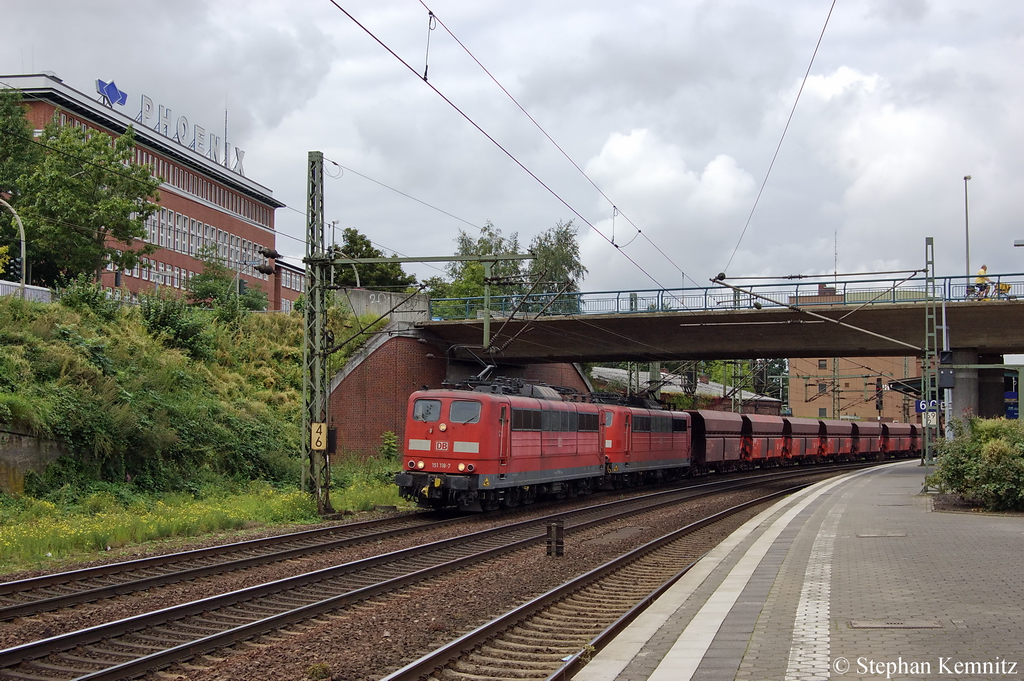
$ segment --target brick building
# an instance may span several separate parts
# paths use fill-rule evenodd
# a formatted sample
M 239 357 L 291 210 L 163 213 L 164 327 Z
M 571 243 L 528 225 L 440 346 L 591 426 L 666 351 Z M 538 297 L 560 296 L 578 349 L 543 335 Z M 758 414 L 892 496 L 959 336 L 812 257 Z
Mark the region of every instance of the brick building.
M 907 378 L 918 378 L 922 375 L 920 361 L 913 357 L 829 358 L 795 358 L 789 360 L 789 401 L 793 416 L 808 418 L 846 419 L 912 423 L 921 421 L 916 411 L 913 397 L 888 388 L 891 382 Z
M 138 110 L 127 102 L 129 96 L 110 88 L 111 84 L 97 81 L 97 95 L 90 96 L 69 86 L 53 73 L 0 76 L 0 87 L 19 89 L 28 108 L 28 120 L 37 133 L 50 121 L 119 136 L 131 125 L 136 131 L 135 162 L 149 166 L 154 176 L 161 178 L 159 208 L 148 221 L 146 241 L 160 248 L 132 271 L 103 273 L 102 284 L 127 290 L 132 296 L 162 286 L 180 292 L 189 278 L 203 270 L 197 255 L 204 246 L 215 246 L 229 268 L 250 286 L 258 286 L 268 294 L 270 310 L 290 309 L 301 288 L 282 283 L 281 266 L 260 255 L 260 248 L 276 248 L 275 209 L 285 206 L 267 188 L 244 176 L 244 151 L 227 143 L 220 135 L 193 123 L 142 93 Z M 265 264 L 275 265 L 275 275 L 260 273 L 255 267 Z M 288 279 L 295 275 L 290 267 Z

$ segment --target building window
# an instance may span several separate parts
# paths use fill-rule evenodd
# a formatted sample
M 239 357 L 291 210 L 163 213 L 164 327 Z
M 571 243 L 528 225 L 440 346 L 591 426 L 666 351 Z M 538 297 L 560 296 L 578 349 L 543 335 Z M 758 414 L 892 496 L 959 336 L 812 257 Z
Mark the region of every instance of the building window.
M 826 393 L 827 391 L 827 383 L 819 383 L 818 386 L 818 393 Z
M 828 363 L 826 359 L 819 359 L 818 362 L 818 369 L 821 370 L 827 370 L 828 368 Z
M 818 417 L 821 418 L 827 418 L 828 414 L 827 413 L 827 408 L 819 408 L 818 413 Z

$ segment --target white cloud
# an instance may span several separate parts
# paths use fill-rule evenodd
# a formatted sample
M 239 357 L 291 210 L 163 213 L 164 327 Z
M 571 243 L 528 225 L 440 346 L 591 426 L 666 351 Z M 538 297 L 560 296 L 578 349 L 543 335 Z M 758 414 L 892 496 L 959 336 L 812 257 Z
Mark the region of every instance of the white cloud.
M 644 233 L 624 249 L 615 249 L 588 228 L 582 244 L 591 286 L 627 288 L 679 284 L 682 270 L 701 284 L 728 265 L 730 276 L 920 267 L 926 236 L 935 236 L 940 271 L 961 272 L 963 260 L 963 176 L 970 173 L 971 249 L 995 271 L 1024 270 L 1023 253 L 1009 244 L 1024 237 L 1019 196 L 1024 196 L 1024 117 L 1024 44 L 1018 39 L 1024 8 L 1016 3 L 969 5 L 952 0 L 851 0 L 835 6 L 805 90 L 749 227 L 746 220 L 770 165 L 828 8 L 811 0 L 771 3 L 743 0 L 697 3 L 675 0 L 467 3 L 461 0 L 433 0 L 431 8 Z M 518 230 L 522 242 L 577 211 L 611 236 L 611 208 L 439 26 L 430 35 L 430 81 L 552 190 L 540 185 L 350 19 L 326 2 L 106 0 L 83 3 L 42 0 L 11 4 L 0 27 L 0 74 L 50 69 L 86 93 L 96 78 L 115 79 L 135 108 L 142 92 L 213 131 L 219 127 L 228 106 L 232 141 L 246 150 L 246 173 L 301 211 L 305 203 L 305 155 L 311 149 L 474 224 L 490 219 L 507 234 Z M 350 173 L 327 182 L 327 218 L 360 229 L 380 245 L 412 255 L 451 253 L 456 233 L 468 225 Z M 419 73 L 426 57 L 427 10 L 404 0 L 352 0 L 343 6 Z M 284 209 L 276 216 L 282 233 L 303 236 L 303 217 Z M 624 246 L 637 232 L 620 215 L 615 219 L 616 242 Z M 285 250 L 302 251 L 299 243 L 284 239 Z M 424 277 L 437 271 L 416 266 Z

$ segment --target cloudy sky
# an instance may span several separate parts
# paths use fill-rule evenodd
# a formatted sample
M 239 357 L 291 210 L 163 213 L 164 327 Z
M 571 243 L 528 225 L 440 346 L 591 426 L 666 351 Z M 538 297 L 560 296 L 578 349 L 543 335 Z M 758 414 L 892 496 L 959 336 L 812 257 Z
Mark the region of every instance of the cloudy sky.
M 143 94 L 213 131 L 229 110 L 231 142 L 244 149 L 246 174 L 291 207 L 277 211 L 278 250 L 302 257 L 307 151 L 320 150 L 329 158 L 325 218 L 367 234 L 381 249 L 411 257 L 451 254 L 460 228 L 472 233 L 487 220 L 525 246 L 540 232 L 570 218 L 578 225 L 588 291 L 703 285 L 720 270 L 736 276 L 882 271 L 922 267 L 925 237 L 934 235 L 939 274 L 965 273 L 965 175 L 969 175 L 971 270 L 986 262 L 991 272 L 1024 272 L 1024 251 L 1011 245 L 1024 237 L 1024 42 L 1024 4 L 1002 0 L 838 0 L 829 18 L 832 0 L 505 0 L 317 0 L 38 0 L 6 7 L 0 29 L 0 73 L 54 72 L 70 86 L 91 94 L 96 79 L 112 80 L 130 96 L 124 112 L 134 117 Z M 754 207 L 827 17 L 829 23 L 762 196 Z M 562 150 L 565 156 L 500 88 L 504 87 Z M 428 265 L 407 267 L 423 278 L 439 272 Z M 427 5 L 441 22 L 429 31 Z M 428 63 L 428 85 L 394 55 L 421 74 Z

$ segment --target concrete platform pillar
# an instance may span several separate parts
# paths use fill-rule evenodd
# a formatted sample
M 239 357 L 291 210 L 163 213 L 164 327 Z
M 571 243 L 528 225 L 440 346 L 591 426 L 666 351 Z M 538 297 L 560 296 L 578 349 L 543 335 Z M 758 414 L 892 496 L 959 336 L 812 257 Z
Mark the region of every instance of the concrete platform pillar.
M 960 419 L 966 426 L 966 417 L 978 414 L 979 385 L 978 370 L 957 368 L 954 375 L 955 384 L 952 393 L 952 409 L 950 413 L 952 419 Z M 978 364 L 979 353 L 974 349 L 953 349 L 953 364 L 960 365 Z
M 1005 415 L 1004 381 L 1004 371 L 1001 367 L 990 369 L 955 369 L 955 385 L 952 392 L 952 404 L 951 417 L 963 420 L 968 414 L 985 418 L 997 418 Z M 953 363 L 957 365 L 976 364 L 1003 364 L 1003 355 L 980 355 L 975 349 L 953 349 Z
M 1000 366 L 999 368 L 978 370 L 978 415 L 985 418 L 997 418 L 1005 416 L 1005 406 L 1004 369 Z M 1002 365 L 1004 360 L 1002 355 L 979 355 L 979 364 L 993 364 Z

